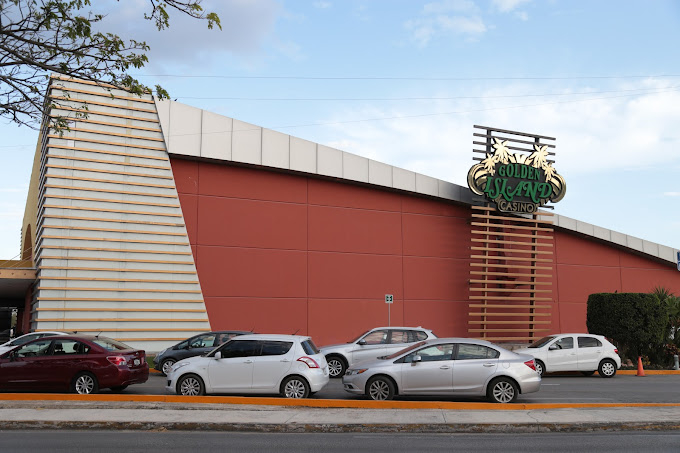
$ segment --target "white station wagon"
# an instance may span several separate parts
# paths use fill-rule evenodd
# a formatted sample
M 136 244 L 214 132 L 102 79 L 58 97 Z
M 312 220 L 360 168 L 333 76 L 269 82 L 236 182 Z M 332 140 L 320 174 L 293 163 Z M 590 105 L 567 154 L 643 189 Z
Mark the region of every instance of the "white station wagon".
M 562 334 L 548 336 L 538 340 L 526 348 L 516 349 L 512 352 L 534 356 L 536 369 L 541 375 L 548 372 L 571 371 L 578 371 L 587 376 L 592 376 L 596 370 L 602 378 L 610 378 L 614 376 L 621 365 L 621 360 L 618 354 L 618 349 L 603 336 L 590 334 Z
M 213 350 L 205 356 L 197 356 L 181 360 L 174 364 L 167 375 L 166 391 L 191 396 L 220 393 L 248 394 L 252 393 L 267 394 L 279 394 L 287 398 L 306 398 L 320 390 L 329 382 L 328 369 L 325 357 L 319 351 L 310 337 L 291 335 L 278 335 L 253 334 L 237 336 Z

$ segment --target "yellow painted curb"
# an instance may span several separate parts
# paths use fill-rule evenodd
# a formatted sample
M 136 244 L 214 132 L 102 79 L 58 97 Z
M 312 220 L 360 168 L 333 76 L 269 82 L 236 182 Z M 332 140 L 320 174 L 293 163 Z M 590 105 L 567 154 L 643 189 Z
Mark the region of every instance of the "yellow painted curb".
M 200 404 L 223 404 L 326 408 L 387 409 L 433 409 L 456 410 L 535 410 L 571 408 L 608 408 L 631 407 L 680 407 L 680 403 L 543 403 L 517 404 L 472 403 L 408 401 L 339 400 L 303 399 L 290 399 L 267 397 L 243 397 L 203 396 L 193 397 L 173 395 L 131 395 L 109 394 L 83 395 L 10 393 L 0 395 L 0 401 L 81 401 L 104 402 L 146 402 Z
M 680 375 L 680 370 L 644 370 L 645 375 Z M 638 371 L 634 370 L 618 370 L 616 374 L 629 375 L 636 375 Z

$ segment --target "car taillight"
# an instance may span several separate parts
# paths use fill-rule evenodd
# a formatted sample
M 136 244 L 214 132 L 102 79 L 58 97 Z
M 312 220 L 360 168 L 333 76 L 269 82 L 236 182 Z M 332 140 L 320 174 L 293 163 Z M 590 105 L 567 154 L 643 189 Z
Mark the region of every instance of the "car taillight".
M 127 364 L 127 362 L 125 358 L 121 356 L 109 356 L 108 355 L 107 360 L 111 363 L 118 366 L 123 366 Z
M 616 347 L 614 350 L 615 354 L 618 354 L 618 350 Z
M 319 366 L 317 362 L 313 359 L 309 357 L 303 356 L 296 360 L 302 362 L 306 364 L 309 368 L 319 368 Z
M 524 363 L 524 364 L 533 370 L 536 371 L 535 363 L 533 359 L 525 362 Z

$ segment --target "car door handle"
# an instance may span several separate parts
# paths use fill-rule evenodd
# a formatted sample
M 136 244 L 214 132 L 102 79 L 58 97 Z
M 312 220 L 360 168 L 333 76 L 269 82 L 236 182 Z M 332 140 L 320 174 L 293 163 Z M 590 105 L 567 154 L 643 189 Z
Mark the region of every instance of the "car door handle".
M 251 360 L 246 360 L 242 363 L 250 364 L 254 362 Z
M 450 369 L 450 366 L 444 365 L 440 367 L 440 369 L 445 370 Z
M 290 360 L 288 359 L 281 359 L 280 362 L 290 362 Z
M 496 365 L 493 363 L 486 363 L 482 365 L 485 367 L 492 367 Z

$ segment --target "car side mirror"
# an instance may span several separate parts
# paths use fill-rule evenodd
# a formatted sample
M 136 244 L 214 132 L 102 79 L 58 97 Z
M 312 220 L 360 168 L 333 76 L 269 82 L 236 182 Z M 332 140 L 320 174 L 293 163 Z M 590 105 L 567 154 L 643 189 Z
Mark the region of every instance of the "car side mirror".
M 10 361 L 15 361 L 16 357 L 16 352 L 13 351 L 8 354 L 8 359 L 9 357 Z
M 422 357 L 419 355 L 415 355 L 412 360 L 412 366 L 415 366 L 415 364 L 422 361 Z
M 361 341 L 360 339 L 357 343 L 357 344 L 362 346 L 367 344 L 366 343 L 366 342 L 363 338 Z
M 222 357 L 221 351 L 219 351 L 215 353 L 213 357 L 216 359 L 221 359 Z
M 551 350 L 557 350 L 560 348 L 555 344 L 551 344 L 553 345 L 550 345 L 548 349 Z

